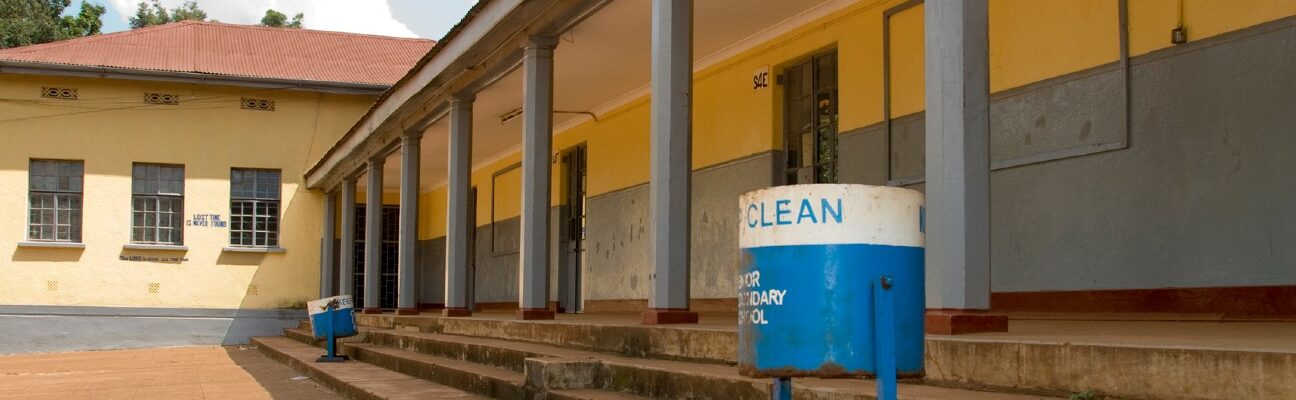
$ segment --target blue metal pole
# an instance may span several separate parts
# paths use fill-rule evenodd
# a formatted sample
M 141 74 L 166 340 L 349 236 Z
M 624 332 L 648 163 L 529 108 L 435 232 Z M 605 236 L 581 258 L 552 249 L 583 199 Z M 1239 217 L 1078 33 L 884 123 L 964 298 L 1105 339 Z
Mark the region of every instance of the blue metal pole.
M 327 348 L 327 352 L 326 357 L 331 360 L 336 359 L 336 336 L 335 338 L 334 333 L 331 329 L 328 333 Z
M 772 396 L 772 400 L 792 400 L 792 382 L 791 378 L 783 377 L 775 378 L 773 385 Z
M 897 372 L 896 361 L 894 308 L 892 288 L 894 283 L 891 276 L 883 275 L 874 287 L 875 350 L 877 395 L 877 400 L 895 400 L 897 396 Z

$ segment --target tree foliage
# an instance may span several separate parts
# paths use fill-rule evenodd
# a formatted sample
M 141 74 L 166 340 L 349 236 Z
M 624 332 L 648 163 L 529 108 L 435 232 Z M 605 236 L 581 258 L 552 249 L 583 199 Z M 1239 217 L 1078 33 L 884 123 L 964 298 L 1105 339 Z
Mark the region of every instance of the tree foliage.
M 293 17 L 290 21 L 285 14 L 273 9 L 268 9 L 261 20 L 260 25 L 272 27 L 291 28 L 299 29 L 304 27 L 303 23 L 304 15 L 303 13 L 299 13 L 293 16 Z
M 136 14 L 129 18 L 129 25 L 133 29 L 188 20 L 204 21 L 208 18 L 206 12 L 199 8 L 195 0 L 188 0 L 175 9 L 169 10 L 162 6 L 159 0 L 152 0 L 147 2 L 141 1 L 138 5 Z
M 16 47 L 49 42 L 71 38 L 99 34 L 102 27 L 101 17 L 107 11 L 103 5 L 87 2 L 83 2 L 77 15 L 62 16 L 64 10 L 71 4 L 71 0 L 0 0 L 0 48 Z

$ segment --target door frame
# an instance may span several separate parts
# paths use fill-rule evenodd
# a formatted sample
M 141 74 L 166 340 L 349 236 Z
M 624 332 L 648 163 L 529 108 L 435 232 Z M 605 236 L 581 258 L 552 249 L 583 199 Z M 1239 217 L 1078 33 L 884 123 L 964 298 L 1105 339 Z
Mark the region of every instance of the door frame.
M 561 166 L 561 188 L 565 204 L 559 210 L 558 271 L 558 307 L 561 313 L 583 313 L 583 301 L 586 233 L 588 227 L 587 212 L 588 190 L 588 146 L 582 142 L 563 150 L 560 154 Z

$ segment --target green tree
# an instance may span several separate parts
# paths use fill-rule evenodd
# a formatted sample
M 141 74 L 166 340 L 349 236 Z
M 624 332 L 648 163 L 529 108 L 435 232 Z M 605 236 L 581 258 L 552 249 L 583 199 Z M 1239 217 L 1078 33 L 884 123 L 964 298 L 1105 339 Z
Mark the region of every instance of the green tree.
M 78 37 L 99 34 L 103 25 L 102 17 L 106 12 L 105 5 L 83 2 L 77 15 L 73 16 L 63 16 L 61 23 L 66 37 Z
M 190 0 L 183 3 L 181 6 L 174 9 L 171 14 L 171 21 L 174 22 L 189 20 L 204 21 L 208 18 L 207 14 L 199 8 L 195 0 Z
M 304 27 L 303 21 L 304 17 L 304 13 L 299 13 L 293 16 L 293 18 L 289 21 L 286 15 L 273 9 L 268 9 L 261 20 L 260 25 L 272 27 L 291 28 L 299 29 Z
M 161 5 L 160 0 L 152 0 L 150 1 L 141 1 L 138 6 L 136 14 L 129 19 L 129 25 L 133 29 L 188 20 L 205 21 L 208 15 L 197 5 L 195 0 L 187 0 L 180 6 L 169 11 Z
M 62 16 L 65 9 L 71 4 L 71 0 L 0 0 L 0 48 L 5 48 L 37 44 L 70 38 L 99 34 L 102 26 L 101 18 L 105 11 L 104 6 L 83 1 L 79 13 L 74 16 Z

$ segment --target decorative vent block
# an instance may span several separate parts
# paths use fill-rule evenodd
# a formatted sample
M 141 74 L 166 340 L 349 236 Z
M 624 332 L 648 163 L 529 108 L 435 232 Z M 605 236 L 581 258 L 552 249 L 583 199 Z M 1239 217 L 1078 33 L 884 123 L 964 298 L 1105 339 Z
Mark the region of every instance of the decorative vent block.
M 148 283 L 148 293 L 151 294 L 156 294 L 160 293 L 160 283 L 156 282 L 152 282 Z
M 246 294 L 249 295 L 258 295 L 259 293 L 259 288 L 257 284 L 248 284 Z
M 42 97 L 47 98 L 74 100 L 78 99 L 78 89 L 74 88 L 43 87 L 42 87 Z
M 150 104 L 179 105 L 179 97 L 178 95 L 162 93 L 144 93 L 144 102 Z
M 59 281 L 55 281 L 51 280 L 53 281 L 47 281 L 47 291 L 53 292 L 59 290 Z
M 250 110 L 273 111 L 275 110 L 275 101 L 267 99 L 243 98 L 241 100 L 241 108 Z

